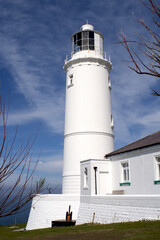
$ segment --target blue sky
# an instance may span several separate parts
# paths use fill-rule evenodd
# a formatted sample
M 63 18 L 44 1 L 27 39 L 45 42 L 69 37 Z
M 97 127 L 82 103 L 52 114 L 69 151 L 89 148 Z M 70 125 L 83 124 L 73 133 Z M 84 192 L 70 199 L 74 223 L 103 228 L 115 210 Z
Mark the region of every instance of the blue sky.
M 33 147 L 33 163 L 36 159 L 40 152 L 41 156 L 36 175 L 40 177 L 46 177 L 48 183 L 61 186 L 63 150 L 64 113 L 65 99 L 65 72 L 63 71 L 64 59 L 71 51 L 71 37 L 74 32 L 79 31 L 80 27 L 88 21 L 95 29 L 104 35 L 104 50 L 111 59 L 113 65 L 113 69 L 111 73 L 112 89 L 112 104 L 114 123 L 115 145 L 115 149 L 119 148 L 151 133 L 160 130 L 160 113 L 159 108 L 160 102 L 160 98 L 151 96 L 151 92 L 150 87 L 158 87 L 156 79 L 144 76 L 139 76 L 127 68 L 128 55 L 120 44 L 117 44 L 117 35 L 122 30 L 126 34 L 129 39 L 135 38 L 137 33 L 146 34 L 144 30 L 135 20 L 135 16 L 138 18 L 142 17 L 146 23 L 152 26 L 152 21 L 150 17 L 150 12 L 143 7 L 137 0 L 83 0 L 79 1 L 71 0 L 0 0 L 0 20 L 1 24 L 0 31 L 0 93 L 9 106 L 8 127 L 8 137 L 11 138 L 14 134 L 14 129 L 18 124 L 18 130 L 17 143 L 25 143 L 30 137 L 35 135 L 39 125 L 40 129 L 36 141 Z

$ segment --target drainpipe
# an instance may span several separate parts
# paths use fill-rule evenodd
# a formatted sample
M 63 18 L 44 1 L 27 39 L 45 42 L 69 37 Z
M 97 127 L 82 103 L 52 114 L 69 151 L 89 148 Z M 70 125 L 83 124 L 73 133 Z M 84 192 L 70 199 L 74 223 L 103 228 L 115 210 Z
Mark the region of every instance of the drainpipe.
M 97 195 L 97 167 L 94 167 L 95 175 L 95 195 Z

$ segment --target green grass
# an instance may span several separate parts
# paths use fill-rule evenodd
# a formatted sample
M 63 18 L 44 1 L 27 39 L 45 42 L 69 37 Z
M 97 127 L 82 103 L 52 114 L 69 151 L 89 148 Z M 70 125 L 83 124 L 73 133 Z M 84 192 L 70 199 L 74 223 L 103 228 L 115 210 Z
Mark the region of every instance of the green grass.
M 24 240 L 63 240 L 145 240 L 160 240 L 160 221 L 138 221 L 140 222 L 118 223 L 104 225 L 96 224 L 87 224 L 71 227 L 60 227 L 45 229 L 36 230 L 21 232 L 15 232 L 13 228 L 8 228 L 11 226 L 0 226 L 0 240 L 7 240 L 11 239 Z M 21 225 L 17 225 L 18 229 L 24 228 L 25 224 Z

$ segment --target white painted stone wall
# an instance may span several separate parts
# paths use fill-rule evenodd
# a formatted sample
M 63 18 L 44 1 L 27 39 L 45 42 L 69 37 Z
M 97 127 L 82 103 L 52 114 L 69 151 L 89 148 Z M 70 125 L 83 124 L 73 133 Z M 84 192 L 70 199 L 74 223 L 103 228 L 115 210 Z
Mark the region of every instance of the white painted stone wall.
M 118 190 L 124 190 L 124 194 L 160 194 L 160 184 L 155 184 L 154 181 L 160 179 L 157 179 L 156 168 L 156 161 L 155 157 L 160 156 L 160 145 L 157 145 L 153 146 L 125 153 L 112 156 L 110 158 L 112 165 L 112 189 L 113 191 Z M 129 165 L 130 178 L 129 183 L 130 181 L 130 186 L 120 186 L 120 184 L 123 180 L 122 179 L 122 173 L 121 162 L 123 162 L 124 161 L 128 161 Z
M 31 208 L 28 221 L 26 228 L 26 230 L 30 230 L 44 228 L 50 228 L 52 225 L 52 221 L 57 220 L 65 220 L 66 218 L 66 213 L 69 209 L 69 205 L 71 205 L 72 217 L 73 221 L 77 219 L 78 208 L 79 208 L 80 197 L 78 196 L 66 195 L 46 194 L 44 195 L 38 195 L 33 199 Z
M 81 201 L 76 224 L 78 225 L 81 224 L 94 222 L 95 223 L 100 223 L 102 224 L 118 222 L 123 222 L 143 220 L 160 220 L 160 195 L 130 195 L 126 196 L 122 195 L 118 196 L 119 195 L 112 195 L 108 196 L 81 196 Z

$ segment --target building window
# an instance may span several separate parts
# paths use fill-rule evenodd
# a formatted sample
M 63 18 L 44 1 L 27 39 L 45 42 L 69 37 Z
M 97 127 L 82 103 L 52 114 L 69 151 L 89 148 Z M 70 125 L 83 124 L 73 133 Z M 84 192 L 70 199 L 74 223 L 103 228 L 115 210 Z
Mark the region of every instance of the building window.
M 128 162 L 123 162 L 125 163 L 121 163 L 122 169 L 122 178 L 123 182 L 125 182 L 129 181 L 129 166 Z
M 128 160 L 127 162 L 123 162 L 121 163 L 122 177 L 122 183 L 121 181 L 120 186 L 125 185 L 130 185 L 130 176 L 129 169 L 129 165 Z
M 67 87 L 68 88 L 74 85 L 73 82 L 73 74 L 69 75 L 69 77 Z
M 87 188 L 88 186 L 88 169 L 89 168 L 85 167 L 84 172 L 84 188 Z
M 153 182 L 156 184 L 160 184 L 160 156 L 156 156 L 158 157 L 155 157 L 156 161 L 156 180 Z

